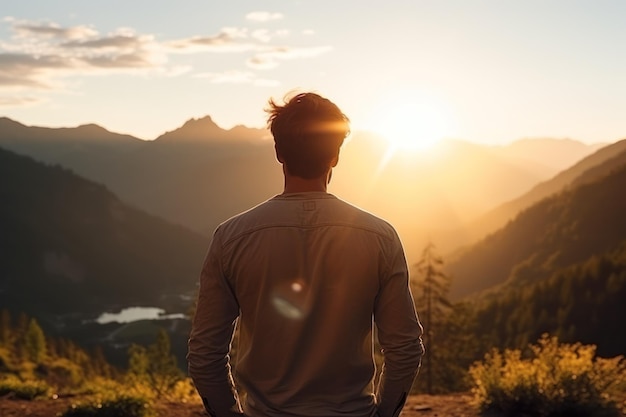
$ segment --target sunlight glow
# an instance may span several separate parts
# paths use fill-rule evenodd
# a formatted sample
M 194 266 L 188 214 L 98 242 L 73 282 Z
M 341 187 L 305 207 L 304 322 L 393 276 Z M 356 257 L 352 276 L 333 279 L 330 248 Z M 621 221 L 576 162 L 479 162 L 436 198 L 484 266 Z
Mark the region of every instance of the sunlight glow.
M 450 113 L 441 102 L 424 94 L 404 92 L 400 94 L 395 94 L 387 99 L 381 100 L 371 119 L 368 123 L 368 128 L 381 136 L 388 142 L 391 153 L 399 151 L 419 152 L 428 150 L 435 146 L 443 139 L 451 135 L 453 130 L 453 121 Z

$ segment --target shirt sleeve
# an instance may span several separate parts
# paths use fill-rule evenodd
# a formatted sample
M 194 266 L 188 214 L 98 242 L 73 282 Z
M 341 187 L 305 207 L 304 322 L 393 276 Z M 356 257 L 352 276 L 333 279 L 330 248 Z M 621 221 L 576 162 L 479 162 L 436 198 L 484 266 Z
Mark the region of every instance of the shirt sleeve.
M 412 296 L 410 290 L 407 264 L 401 244 L 396 235 L 390 259 L 390 264 L 387 275 L 381 278 L 381 288 L 377 298 L 374 310 L 374 318 L 378 331 L 378 336 L 384 358 L 382 373 L 376 392 L 376 397 L 379 417 L 396 417 L 400 414 L 419 368 L 424 351 L 424 347 L 421 338 L 423 330 L 416 313 Z
M 211 417 L 222 417 L 241 416 L 241 408 L 232 377 L 229 358 L 229 353 L 235 325 L 239 312 L 238 302 L 223 272 L 221 257 L 221 245 L 218 228 L 215 233 L 202 268 L 197 304 L 188 345 L 188 352 L 187 356 L 189 373 L 201 397 L 207 411 Z

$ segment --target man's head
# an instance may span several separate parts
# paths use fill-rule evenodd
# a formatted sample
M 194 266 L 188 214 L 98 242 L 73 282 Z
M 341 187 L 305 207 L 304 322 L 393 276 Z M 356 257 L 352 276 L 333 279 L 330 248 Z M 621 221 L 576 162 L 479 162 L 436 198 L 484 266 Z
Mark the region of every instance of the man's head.
M 274 138 L 277 157 L 284 165 L 288 174 L 307 179 L 319 178 L 324 175 L 336 164 L 338 159 L 339 149 L 349 132 L 349 120 L 333 102 L 314 93 L 302 93 L 290 98 L 285 98 L 285 105 L 278 105 L 270 98 L 268 111 L 268 124 Z

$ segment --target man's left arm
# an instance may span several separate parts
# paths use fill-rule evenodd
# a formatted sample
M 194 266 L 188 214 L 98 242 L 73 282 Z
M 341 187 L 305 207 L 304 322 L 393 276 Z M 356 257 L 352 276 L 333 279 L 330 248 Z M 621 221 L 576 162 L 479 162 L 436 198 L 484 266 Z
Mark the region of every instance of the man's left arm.
M 229 358 L 230 347 L 236 321 L 239 314 L 239 307 L 235 296 L 224 275 L 221 260 L 221 244 L 219 237 L 219 228 L 215 233 L 203 266 L 200 281 L 200 286 L 195 314 L 193 319 L 191 332 L 188 344 L 188 365 L 189 373 L 202 399 L 207 412 L 213 417 L 227 417 L 242 416 L 241 409 L 231 374 Z

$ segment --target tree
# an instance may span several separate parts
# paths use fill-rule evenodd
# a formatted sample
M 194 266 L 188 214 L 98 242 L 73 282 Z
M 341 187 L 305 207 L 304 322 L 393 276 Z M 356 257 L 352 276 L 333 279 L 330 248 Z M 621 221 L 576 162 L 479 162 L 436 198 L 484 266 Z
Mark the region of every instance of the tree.
M 26 332 L 24 336 L 24 346 L 28 359 L 33 362 L 39 364 L 46 358 L 46 342 L 45 335 L 35 319 L 31 318 Z
M 14 331 L 12 325 L 12 321 L 10 313 L 7 309 L 3 309 L 0 313 L 0 346 L 4 346 L 12 350 L 15 336 Z
M 183 374 L 177 366 L 177 362 L 175 357 L 171 352 L 171 348 L 169 336 L 164 329 L 160 329 L 157 335 L 155 343 L 147 347 L 145 347 L 133 344 L 129 350 L 129 367 L 128 376 L 131 381 L 140 381 L 145 383 L 151 387 L 158 395 L 165 396 L 179 381 L 183 379 Z
M 451 310 L 451 304 L 449 300 L 450 278 L 442 272 L 443 260 L 436 252 L 435 245 L 430 241 L 422 251 L 421 259 L 416 265 L 418 278 L 414 285 L 416 292 L 416 306 L 419 312 L 423 313 L 424 341 L 426 348 L 424 359 L 424 366 L 426 373 L 427 390 L 428 394 L 433 394 L 433 358 L 436 354 L 436 339 L 438 327 L 443 325 L 445 317 Z
M 179 381 L 183 379 L 182 373 L 178 367 L 176 358 L 171 352 L 171 345 L 169 335 L 162 327 L 157 334 L 156 342 L 147 348 L 148 366 L 148 377 L 151 385 L 156 392 L 160 395 L 164 395 Z

